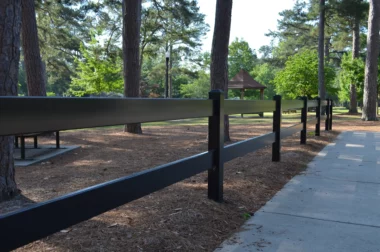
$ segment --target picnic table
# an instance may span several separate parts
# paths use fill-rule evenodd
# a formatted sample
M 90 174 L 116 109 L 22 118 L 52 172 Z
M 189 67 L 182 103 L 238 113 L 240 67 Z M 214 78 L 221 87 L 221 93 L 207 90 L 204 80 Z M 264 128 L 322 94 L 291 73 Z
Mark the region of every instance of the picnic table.
M 33 138 L 34 140 L 34 149 L 37 149 L 38 147 L 38 136 L 43 135 L 41 134 L 51 133 L 49 132 L 41 132 L 37 133 L 32 133 L 15 135 L 15 147 L 18 148 L 20 146 L 21 158 L 23 160 L 25 160 L 25 138 Z M 59 149 L 60 147 L 60 140 L 59 131 L 55 131 L 56 141 L 56 149 Z M 20 145 L 19 144 L 19 138 L 20 140 Z

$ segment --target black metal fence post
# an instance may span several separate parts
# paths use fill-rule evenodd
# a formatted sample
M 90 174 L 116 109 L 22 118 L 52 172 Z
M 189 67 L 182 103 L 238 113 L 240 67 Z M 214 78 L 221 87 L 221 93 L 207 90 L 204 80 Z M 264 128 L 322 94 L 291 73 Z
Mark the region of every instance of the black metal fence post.
M 329 122 L 330 118 L 329 120 L 330 104 L 329 106 L 330 102 L 328 98 L 326 101 L 327 101 L 327 104 L 325 109 L 326 113 L 325 127 L 325 131 L 328 131 L 329 129 Z
M 35 136 L 33 137 L 34 141 L 34 148 L 37 149 L 38 147 L 38 140 L 37 136 Z
M 223 166 L 222 153 L 224 146 L 224 93 L 220 90 L 213 90 L 209 92 L 209 97 L 213 102 L 213 115 L 209 117 L 208 128 L 208 151 L 214 151 L 213 158 L 213 165 L 212 169 L 208 170 L 208 196 L 209 198 L 219 202 L 223 201 Z
M 307 130 L 307 113 L 308 109 L 307 102 L 307 97 L 302 97 L 303 102 L 303 106 L 301 114 L 301 123 L 303 123 L 303 127 L 301 131 L 300 139 L 300 143 L 302 144 L 306 144 Z
M 317 99 L 318 106 L 317 104 L 316 112 L 317 122 L 315 130 L 315 136 L 320 136 L 320 130 L 321 114 L 321 100 L 319 96 Z
M 333 114 L 333 101 L 334 100 L 330 99 L 330 105 L 329 109 L 330 107 L 330 111 L 329 115 L 330 113 L 329 124 L 329 130 L 332 130 L 332 126 Z
M 25 157 L 25 137 L 23 136 L 20 137 L 21 141 L 21 150 L 20 148 L 21 155 L 21 159 L 23 159 L 24 161 Z
M 272 145 L 272 161 L 277 162 L 281 160 L 281 156 L 280 152 L 281 148 L 281 123 L 282 117 L 281 97 L 280 95 L 276 95 L 272 98 L 275 102 L 275 110 L 273 113 L 273 132 L 275 132 L 275 141 Z

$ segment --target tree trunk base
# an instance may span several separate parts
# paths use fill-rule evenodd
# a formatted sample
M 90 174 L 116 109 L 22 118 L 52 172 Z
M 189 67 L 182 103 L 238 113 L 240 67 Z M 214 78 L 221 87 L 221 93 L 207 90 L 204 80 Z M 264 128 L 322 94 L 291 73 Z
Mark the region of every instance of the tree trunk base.
M 380 120 L 376 117 L 362 117 L 361 120 L 364 121 L 378 121 Z
M 142 134 L 141 124 L 139 123 L 132 123 L 134 124 L 129 124 L 125 125 L 124 132 L 126 132 L 136 134 Z
M 11 199 L 12 198 L 20 193 L 20 191 L 17 187 L 15 179 L 15 173 L 13 156 L 14 148 L 14 136 L 6 136 L 4 137 L 0 137 L 0 202 Z
M 2 202 L 8 200 L 9 200 L 20 194 L 21 191 L 18 189 L 15 183 L 10 183 L 6 184 L 4 183 L 0 183 L 0 202 Z
M 349 112 L 347 113 L 352 114 L 357 114 L 358 112 L 357 108 L 353 108 L 355 109 L 349 109 Z

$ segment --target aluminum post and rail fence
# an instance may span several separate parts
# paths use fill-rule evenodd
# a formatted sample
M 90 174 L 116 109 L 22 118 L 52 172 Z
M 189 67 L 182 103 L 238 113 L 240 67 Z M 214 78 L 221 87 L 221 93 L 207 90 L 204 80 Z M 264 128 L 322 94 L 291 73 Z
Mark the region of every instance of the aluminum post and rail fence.
M 208 117 L 208 151 L 200 154 L 166 164 L 70 193 L 66 195 L 0 216 L 0 251 L 8 251 L 22 246 L 84 221 L 127 203 L 142 197 L 202 172 L 208 171 L 208 198 L 219 202 L 223 200 L 223 163 L 272 144 L 272 161 L 281 161 L 281 139 L 300 131 L 300 143 L 305 144 L 307 140 L 307 124 L 315 124 L 315 135 L 319 137 L 320 133 L 321 120 L 325 120 L 325 130 L 332 130 L 332 100 L 282 100 L 280 96 L 275 96 L 273 100 L 262 100 L 258 101 L 246 100 L 225 100 L 222 90 L 214 90 L 209 93 L 209 99 L 184 99 L 82 98 L 14 97 L 0 97 L 0 136 L 10 136 L 37 132 L 54 131 L 148 122 L 164 121 L 191 118 Z M 224 115 L 254 113 L 260 112 L 273 112 L 273 132 L 228 145 L 224 147 Z M 282 111 L 290 109 L 302 109 L 300 123 L 285 128 L 281 127 Z M 308 108 L 316 108 L 315 118 L 307 120 Z M 326 116 L 321 116 L 321 107 L 326 107 Z

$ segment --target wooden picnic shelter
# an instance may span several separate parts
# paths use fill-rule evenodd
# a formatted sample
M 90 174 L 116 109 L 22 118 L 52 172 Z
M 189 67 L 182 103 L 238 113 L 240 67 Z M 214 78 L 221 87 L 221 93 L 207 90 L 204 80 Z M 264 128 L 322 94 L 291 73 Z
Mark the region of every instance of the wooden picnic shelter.
M 229 81 L 228 85 L 228 89 L 239 89 L 241 93 L 240 99 L 244 101 L 244 95 L 245 89 L 256 89 L 260 90 L 260 100 L 264 100 L 264 91 L 267 87 L 258 82 L 251 77 L 248 72 L 243 69 L 241 69 L 238 74 L 237 74 Z M 261 112 L 260 114 L 261 118 L 263 115 Z M 243 113 L 241 116 L 243 117 Z

